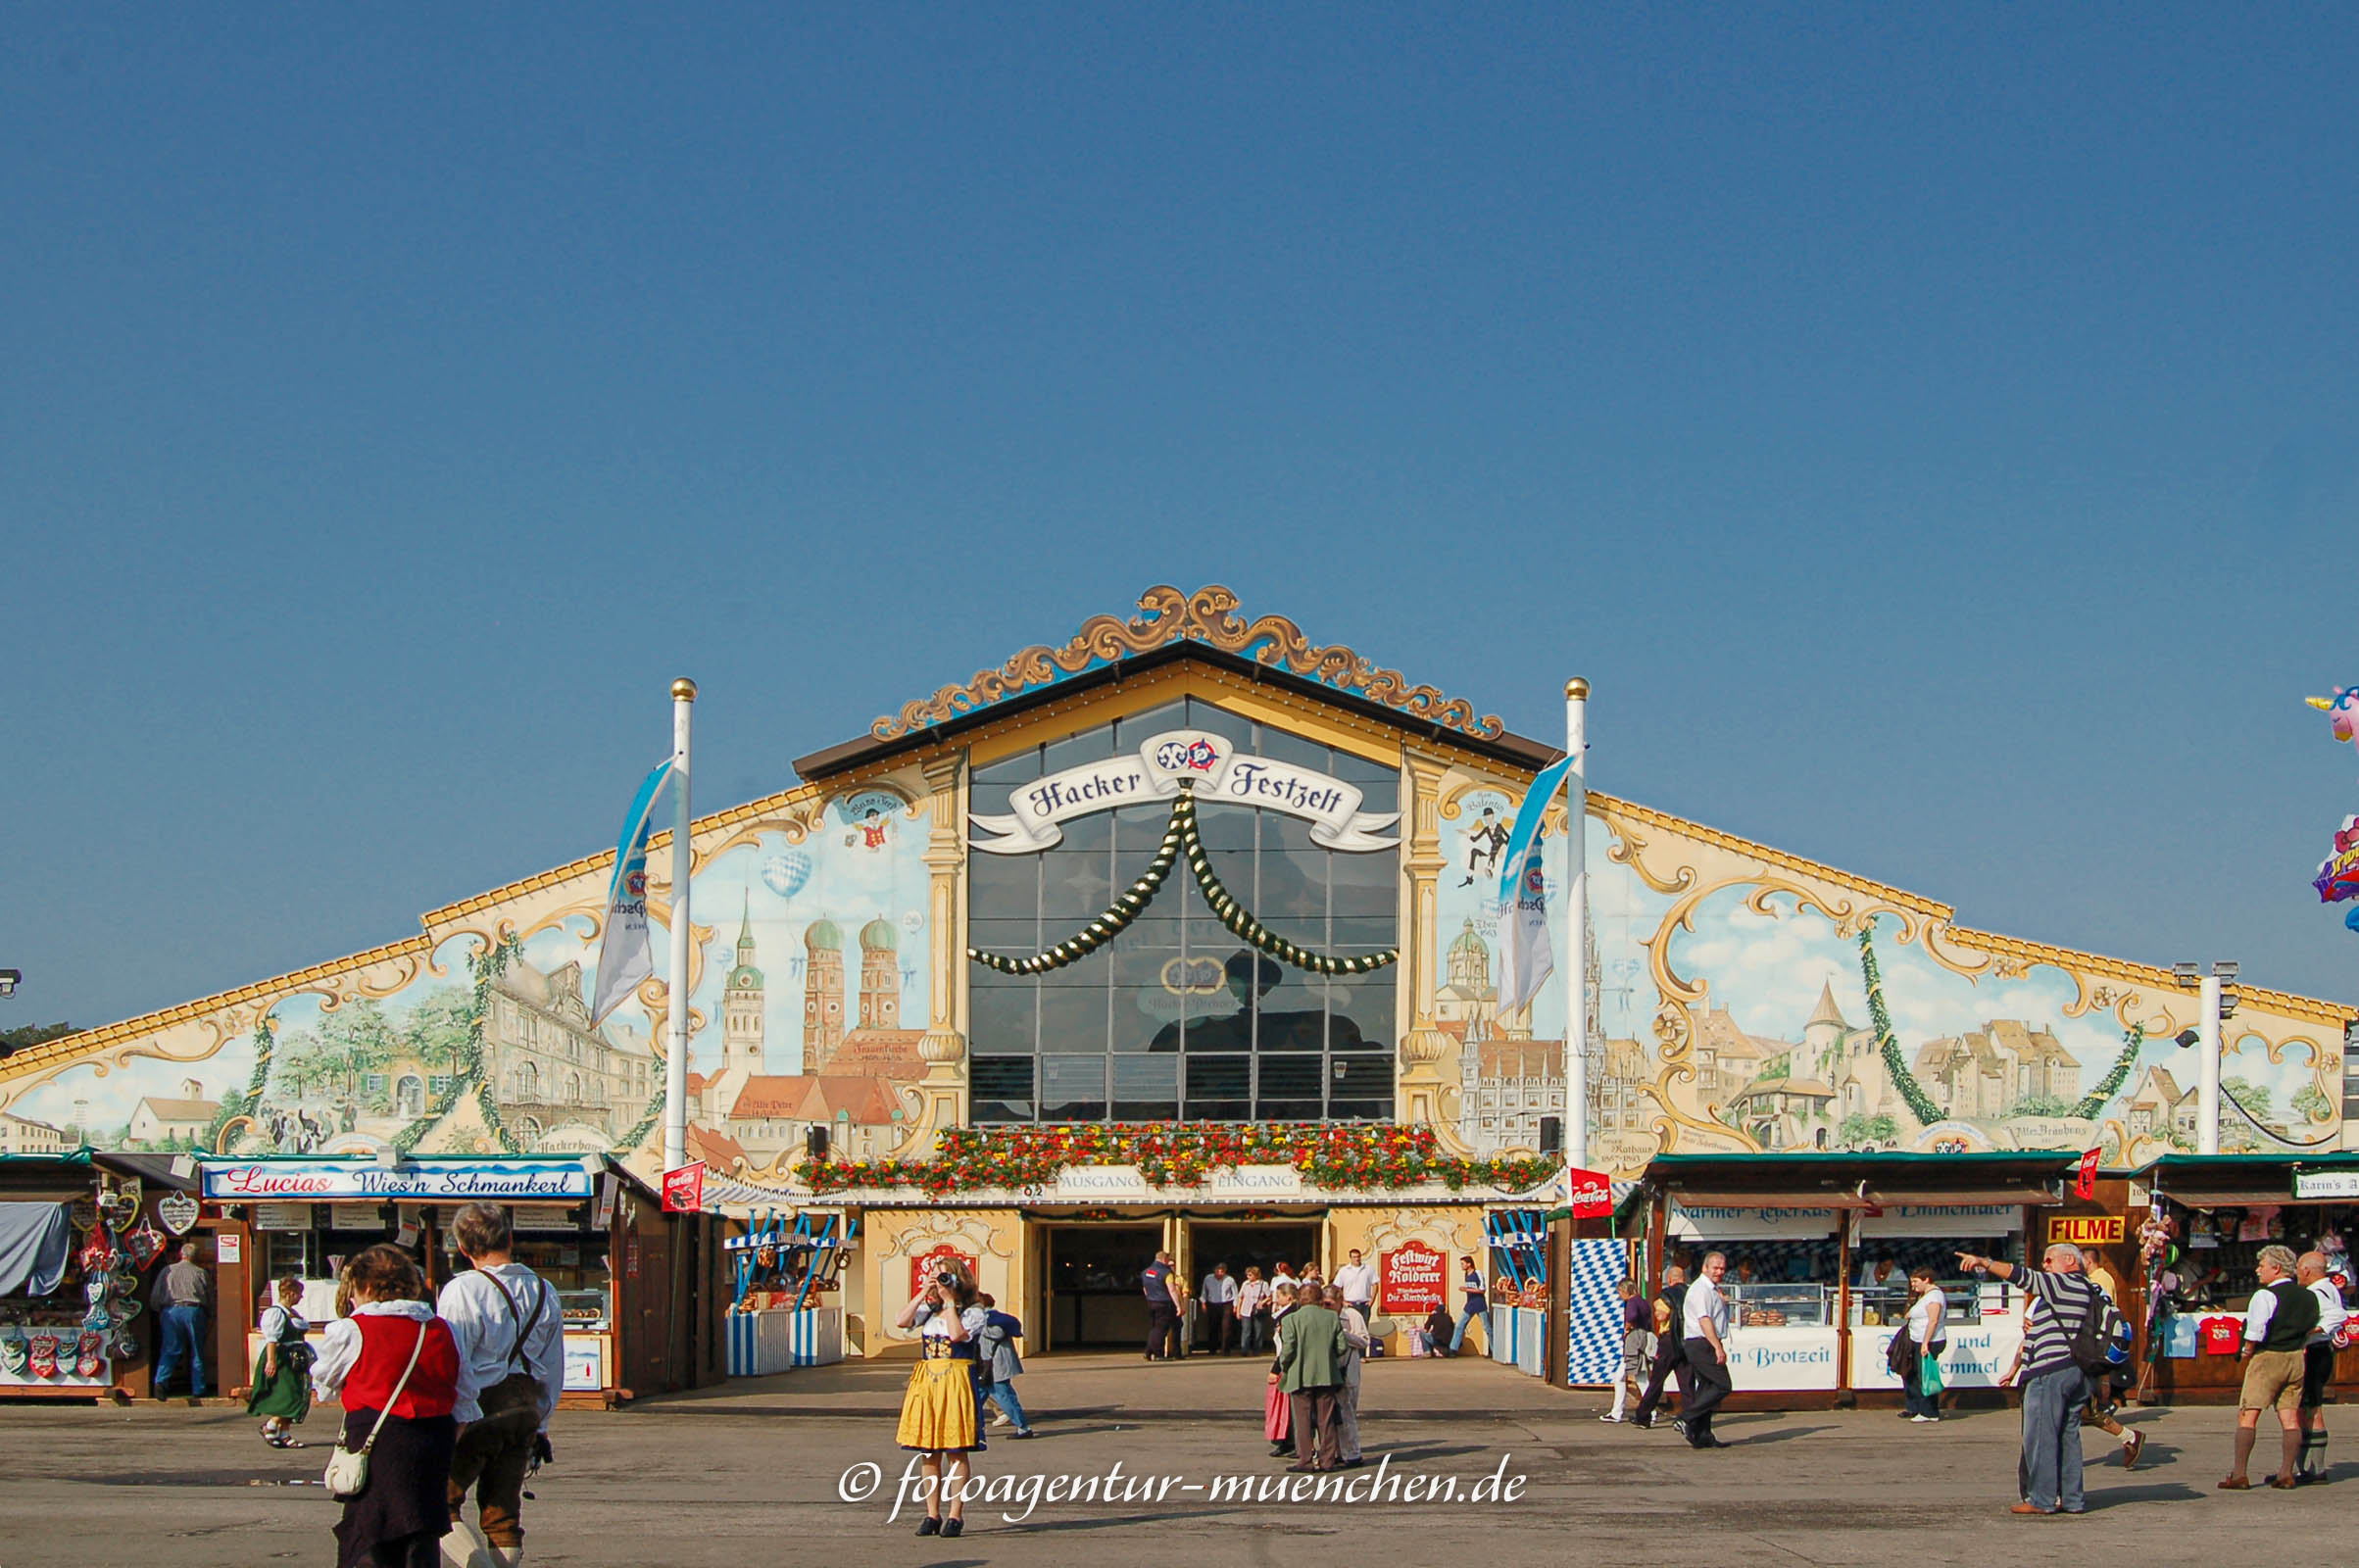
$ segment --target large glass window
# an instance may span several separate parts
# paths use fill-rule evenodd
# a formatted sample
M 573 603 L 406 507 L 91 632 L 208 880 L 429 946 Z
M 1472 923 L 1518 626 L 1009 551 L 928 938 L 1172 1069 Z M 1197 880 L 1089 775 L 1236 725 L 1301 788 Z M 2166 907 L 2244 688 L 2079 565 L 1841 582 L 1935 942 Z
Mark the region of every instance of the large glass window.
M 971 1114 L 977 1123 L 1112 1119 L 1391 1119 L 1394 1107 L 1393 1051 L 1399 964 L 1365 975 L 1331 979 L 1282 964 L 1249 948 L 1215 919 L 1184 862 L 1174 867 L 1149 908 L 1112 943 L 1079 962 L 1038 977 L 1015 977 L 970 965 Z M 1398 945 L 1399 852 L 1334 853 L 1311 843 L 1308 823 L 1278 812 L 1211 803 L 1199 808 L 1200 832 L 1217 876 L 1270 929 L 1312 952 L 1352 956 Z M 1025 956 L 1070 936 L 1146 870 L 1169 821 L 1164 802 L 1069 819 L 1057 846 L 1040 855 L 969 855 L 970 943 L 983 951 Z M 1221 734 L 1247 752 L 1318 768 L 1364 790 L 1369 810 L 1398 807 L 1399 771 L 1247 720 L 1189 698 L 976 769 L 973 809 L 999 812 L 1008 790 L 1063 768 L 1131 752 L 1152 735 L 1185 727 Z

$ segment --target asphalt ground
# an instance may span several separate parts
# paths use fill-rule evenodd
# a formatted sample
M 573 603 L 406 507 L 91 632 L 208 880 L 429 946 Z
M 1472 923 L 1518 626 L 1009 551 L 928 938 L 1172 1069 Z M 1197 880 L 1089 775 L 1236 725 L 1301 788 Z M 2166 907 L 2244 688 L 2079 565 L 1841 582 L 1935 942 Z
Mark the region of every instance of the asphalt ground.
M 890 1519 L 908 1458 L 892 1445 L 906 1363 L 813 1369 L 605 1412 L 561 1412 L 552 1429 L 558 1461 L 535 1482 L 526 1519 L 532 1564 L 669 1564 L 738 1568 L 774 1563 L 1128 1565 L 1143 1551 L 1193 1565 L 1295 1564 L 1303 1549 L 1359 1562 L 1658 1565 L 1678 1560 L 1788 1564 L 1988 1563 L 2000 1553 L 2063 1554 L 2152 1565 L 2242 1562 L 2279 1554 L 2337 1561 L 2350 1505 L 2359 1501 L 2359 1414 L 2329 1407 L 2349 1428 L 2328 1485 L 2223 1494 L 2234 1412 L 2196 1407 L 2133 1413 L 2150 1440 L 2139 1471 L 2125 1474 L 2112 1442 L 2091 1433 L 2088 1514 L 2078 1518 L 2013 1518 L 2016 1416 L 1994 1409 L 1916 1427 L 1881 1410 L 1730 1415 L 1718 1424 L 1732 1449 L 1696 1453 L 1671 1432 L 1600 1424 L 1601 1396 L 1561 1393 L 1486 1361 L 1380 1361 L 1366 1368 L 1361 1416 L 1368 1484 L 1358 1497 L 1289 1500 L 1262 1488 L 1292 1484 L 1259 1436 L 1262 1366 L 1230 1359 L 1149 1366 L 1129 1356 L 1040 1358 L 1019 1386 L 1042 1436 L 1020 1443 L 998 1431 L 975 1472 L 999 1496 L 968 1505 L 968 1533 L 957 1541 L 918 1540 L 912 1503 Z M 0 1568 L 92 1568 L 332 1562 L 335 1504 L 317 1484 L 337 1412 L 315 1410 L 302 1451 L 270 1450 L 236 1407 L 142 1404 L 127 1408 L 0 1403 Z M 1409 1497 L 1454 1480 L 1456 1496 Z M 1094 1477 L 1094 1496 L 1062 1494 Z

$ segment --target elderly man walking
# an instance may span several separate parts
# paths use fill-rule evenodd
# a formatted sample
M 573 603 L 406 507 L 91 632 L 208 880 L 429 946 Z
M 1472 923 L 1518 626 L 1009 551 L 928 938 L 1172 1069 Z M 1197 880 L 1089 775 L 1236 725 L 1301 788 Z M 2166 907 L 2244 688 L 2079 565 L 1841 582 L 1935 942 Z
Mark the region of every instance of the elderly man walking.
M 2332 1382 L 2335 1352 L 2334 1338 L 2348 1316 L 2339 1288 L 2330 1276 L 2329 1260 L 2323 1252 L 2309 1251 L 2296 1260 L 2296 1279 L 2319 1300 L 2320 1318 L 2304 1348 L 2304 1369 L 2299 1413 L 2303 1433 L 2297 1481 L 2305 1483 L 2326 1478 L 2328 1435 L 2323 1416 L 2323 1401 Z
M 1693 1398 L 1693 1375 L 1685 1357 L 1682 1329 L 1686 1275 L 1681 1265 L 1670 1264 L 1662 1272 L 1662 1285 L 1655 1299 L 1656 1348 L 1651 1374 L 1632 1419 L 1642 1429 L 1651 1428 L 1668 1381 L 1677 1374 L 1683 1409 Z
M 1713 1413 L 1734 1388 L 1728 1364 L 1727 1343 L 1732 1327 L 1732 1307 L 1719 1286 L 1728 1269 L 1725 1254 L 1714 1250 L 1703 1257 L 1696 1279 L 1689 1287 L 1682 1302 L 1682 1329 L 1684 1356 L 1692 1369 L 1694 1397 L 1684 1401 L 1683 1422 L 1688 1443 L 1697 1450 L 1731 1446 L 1711 1432 Z
M 2100 1318 L 2107 1306 L 2101 1291 L 2085 1276 L 2085 1259 L 2077 1246 L 2058 1244 L 2047 1248 L 2039 1273 L 2004 1261 L 1962 1252 L 1957 1254 L 1962 1271 L 1986 1270 L 2001 1281 L 2019 1280 L 2029 1299 L 2022 1355 L 2022 1475 L 2025 1495 L 2009 1511 L 2018 1514 L 2080 1514 L 2086 1510 L 2080 1423 L 2087 1391 L 2087 1373 L 2075 1356 L 2075 1344 L 2093 1315 Z
M 2296 1258 L 2289 1247 L 2275 1244 L 2262 1249 L 2254 1270 L 2262 1288 L 2251 1296 L 2238 1358 L 2244 1365 L 2232 1473 L 2218 1485 L 2220 1490 L 2249 1490 L 2248 1461 L 2257 1442 L 2260 1418 L 2264 1410 L 2274 1411 L 2281 1430 L 2282 1464 L 2268 1485 L 2285 1490 L 2294 1489 L 2303 1436 L 2298 1411 L 2304 1368 L 2304 1348 L 2320 1318 L 2320 1299 L 2295 1280 Z

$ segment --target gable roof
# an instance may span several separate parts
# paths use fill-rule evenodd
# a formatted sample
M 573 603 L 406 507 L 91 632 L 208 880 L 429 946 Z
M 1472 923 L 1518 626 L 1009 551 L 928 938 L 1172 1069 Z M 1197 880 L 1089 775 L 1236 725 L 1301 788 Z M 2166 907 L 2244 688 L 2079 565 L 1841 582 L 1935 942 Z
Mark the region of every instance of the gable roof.
M 1140 595 L 1138 616 L 1092 616 L 1065 644 L 1025 647 L 995 668 L 980 669 L 967 683 L 947 685 L 874 721 L 869 735 L 795 760 L 796 773 L 811 781 L 869 766 L 895 755 L 937 748 L 976 726 L 1178 661 L 1194 660 L 1308 696 L 1526 769 L 1542 768 L 1562 755 L 1561 749 L 1509 733 L 1498 715 L 1477 714 L 1470 703 L 1373 663 L 1344 645 L 1313 646 L 1292 619 L 1273 613 L 1248 619 L 1236 612 L 1238 598 L 1228 588 L 1210 584 L 1191 594 L 1159 584 Z

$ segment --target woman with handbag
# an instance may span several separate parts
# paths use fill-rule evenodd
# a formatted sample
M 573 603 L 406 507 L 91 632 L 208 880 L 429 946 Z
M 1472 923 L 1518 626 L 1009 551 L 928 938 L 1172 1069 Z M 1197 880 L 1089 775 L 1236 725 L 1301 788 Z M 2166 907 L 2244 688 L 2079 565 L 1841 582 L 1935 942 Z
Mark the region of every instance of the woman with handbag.
M 313 1374 L 321 1397 L 340 1397 L 344 1409 L 343 1436 L 327 1469 L 327 1488 L 343 1501 L 343 1516 L 334 1529 L 339 1544 L 337 1568 L 437 1568 L 450 1520 L 446 1490 L 456 1437 L 453 1411 L 460 1361 L 449 1330 L 425 1300 L 422 1277 L 408 1252 L 382 1243 L 364 1250 L 347 1263 L 342 1278 L 353 1301 L 351 1314 L 329 1325 Z
M 1946 1350 L 1947 1298 L 1937 1283 L 1933 1269 L 1922 1265 L 1912 1271 L 1907 1281 L 1912 1295 L 1902 1334 L 1911 1347 L 1903 1364 L 1893 1369 L 1903 1378 L 1905 1414 L 1914 1422 L 1927 1423 L 1940 1421 L 1939 1398 L 1943 1387 L 1940 1356 Z

